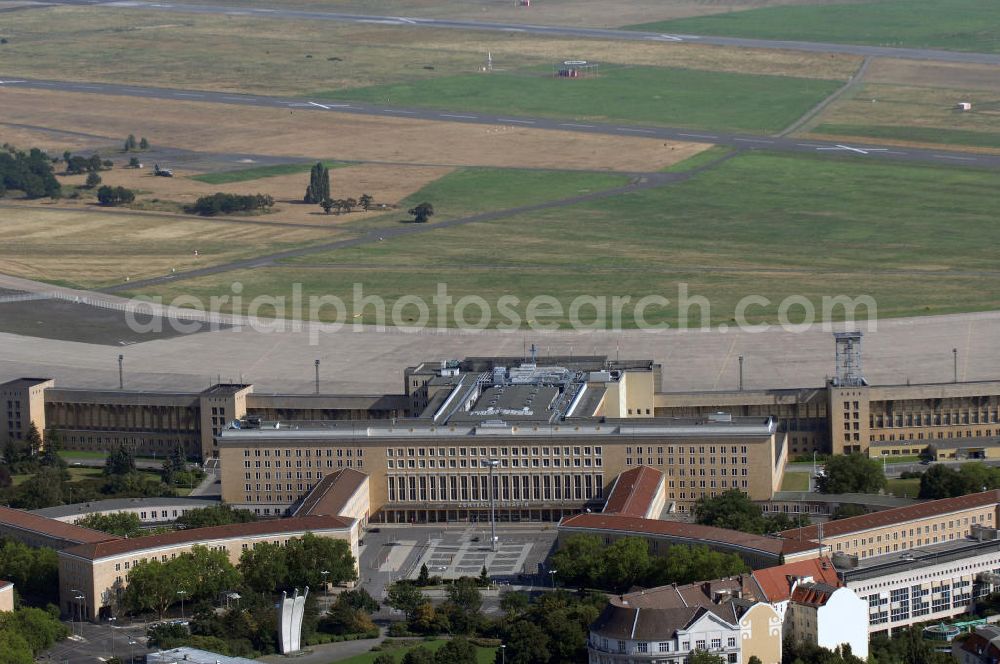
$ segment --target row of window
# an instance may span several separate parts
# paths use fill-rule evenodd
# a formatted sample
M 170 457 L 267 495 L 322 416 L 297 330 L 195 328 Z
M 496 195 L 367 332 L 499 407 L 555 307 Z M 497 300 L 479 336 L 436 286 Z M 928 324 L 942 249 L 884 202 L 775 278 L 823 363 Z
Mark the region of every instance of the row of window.
M 407 475 L 401 476 L 390 475 L 387 479 L 389 502 L 464 501 L 486 501 L 492 498 L 503 501 L 589 500 L 603 497 L 603 475 L 542 475 L 515 476 L 499 475 L 493 477 L 492 494 L 487 476 L 478 475 L 420 476 Z
M 413 457 L 476 456 L 493 458 L 511 456 L 529 456 L 529 447 L 505 447 L 479 448 L 473 447 L 447 448 L 390 448 L 386 450 L 386 457 Z M 591 446 L 557 447 L 530 447 L 530 456 L 537 457 L 540 451 L 542 456 L 560 455 L 565 456 L 588 456 L 602 454 L 602 446 Z
M 500 468 L 504 468 L 553 467 L 602 467 L 603 462 L 601 457 L 593 459 L 589 457 L 582 458 L 564 459 L 558 457 L 552 459 L 546 458 L 538 459 L 502 458 L 498 460 Z M 442 468 L 487 468 L 489 464 L 486 459 L 480 463 L 478 459 L 412 459 L 387 460 L 387 468 Z

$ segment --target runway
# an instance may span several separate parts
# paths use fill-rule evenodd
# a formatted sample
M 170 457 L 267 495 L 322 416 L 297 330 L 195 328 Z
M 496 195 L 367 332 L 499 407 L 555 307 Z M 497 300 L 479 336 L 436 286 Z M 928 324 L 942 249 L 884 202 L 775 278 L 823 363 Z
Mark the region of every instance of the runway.
M 300 111 L 342 113 L 431 121 L 494 125 L 633 137 L 641 137 L 664 140 L 725 145 L 745 149 L 762 149 L 781 152 L 846 157 L 866 160 L 928 163 L 941 166 L 1000 168 L 1000 155 L 879 145 L 875 143 L 841 143 L 765 135 L 737 134 L 696 129 L 607 123 L 486 113 L 397 107 L 350 102 L 317 101 L 306 98 L 282 97 L 116 84 L 30 79 L 0 76 L 0 95 L 4 88 L 33 89 L 79 93 L 290 109 Z
M 693 43 L 717 46 L 758 49 L 776 49 L 808 52 L 951 62 L 987 64 L 1000 64 L 1000 54 L 989 54 L 928 49 L 900 48 L 847 44 L 824 43 L 784 40 L 780 41 L 703 35 L 669 34 L 618 29 L 532 25 L 528 24 L 371 15 L 269 8 L 123 0 L 105 2 L 90 0 L 57 0 L 46 4 L 127 8 L 182 13 L 213 14 L 278 19 L 335 21 L 339 22 L 520 33 L 558 37 L 587 38 L 608 40 L 671 43 Z

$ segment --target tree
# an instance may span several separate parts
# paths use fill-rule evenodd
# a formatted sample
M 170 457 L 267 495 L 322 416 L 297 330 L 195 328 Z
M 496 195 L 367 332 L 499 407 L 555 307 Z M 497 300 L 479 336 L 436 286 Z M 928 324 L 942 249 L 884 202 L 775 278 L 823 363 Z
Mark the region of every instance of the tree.
M 358 201 L 363 210 L 368 211 L 370 208 L 374 200 L 372 196 L 366 193 L 364 193 L 359 197 Z
M 408 620 L 413 617 L 417 609 L 425 600 L 423 595 L 419 589 L 412 584 L 402 581 L 394 583 L 388 587 L 385 604 L 390 607 L 401 611 L 405 614 Z
M 836 520 L 864 515 L 868 513 L 868 511 L 864 506 L 855 504 L 841 504 L 831 513 L 830 520 Z
M 420 645 L 408 651 L 401 660 L 402 664 L 435 664 L 435 653 L 426 646 Z
M 124 143 L 124 151 L 127 152 L 135 150 L 137 145 L 135 136 L 133 134 L 129 134 L 126 139 Z
M 715 655 L 703 650 L 695 650 L 687 659 L 688 664 L 725 664 L 725 660 L 723 656 Z
M 288 574 L 286 560 L 279 545 L 263 541 L 253 548 L 242 552 L 238 567 L 245 584 L 254 591 L 262 593 L 273 593 L 283 579 L 287 578 Z
M 187 528 L 200 528 L 231 524 L 252 522 L 257 520 L 257 516 L 250 510 L 234 508 L 230 505 L 225 504 L 215 506 L 190 510 L 179 516 L 176 523 Z
M 129 573 L 129 583 L 125 590 L 124 603 L 131 612 L 155 611 L 160 619 L 171 605 L 179 599 L 177 592 L 184 584 L 178 573 L 180 568 L 171 561 L 163 562 L 154 559 L 137 562 Z
M 410 209 L 407 213 L 414 217 L 414 223 L 426 223 L 434 213 L 434 209 L 432 204 L 428 202 L 424 202 Z
M 886 487 L 886 479 L 879 462 L 857 453 L 852 454 L 835 456 L 827 461 L 825 467 L 825 475 L 818 479 L 817 483 L 821 492 L 829 494 L 858 493 L 877 493 Z
M 644 539 L 636 537 L 625 537 L 614 542 L 607 550 L 605 557 L 605 565 L 608 581 L 611 586 L 620 591 L 625 590 L 645 577 L 648 571 L 650 564 L 649 545 Z
M 490 579 L 487 567 L 484 564 L 481 569 L 481 571 L 478 580 L 478 584 L 483 587 L 489 586 L 490 582 Z
M 99 204 L 106 206 L 116 206 L 130 204 L 135 200 L 135 193 L 132 191 L 123 187 L 112 187 L 107 185 L 103 185 L 98 189 L 97 196 Z
M 358 205 L 358 201 L 356 199 L 348 197 L 348 198 L 342 200 L 342 206 L 345 211 L 349 213 Z
M 530 598 L 526 593 L 518 591 L 511 591 L 503 594 L 500 600 L 500 607 L 504 614 L 505 619 L 509 621 L 513 620 L 525 612 L 530 605 Z
M 148 150 L 150 147 L 148 140 L 144 137 L 143 136 L 140 140 L 139 145 L 139 149 L 144 150 Z
M 447 591 L 448 600 L 443 607 L 453 627 L 457 632 L 467 634 L 473 633 L 478 626 L 481 616 L 480 611 L 482 604 L 482 595 L 474 579 L 467 577 L 461 577 L 448 586 Z
M 767 525 L 760 507 L 751 501 L 748 496 L 738 489 L 730 489 L 715 497 L 706 496 L 699 499 L 694 508 L 697 523 L 705 525 L 758 534 L 764 534 Z
M 58 557 L 54 550 L 46 547 L 34 548 L 13 539 L 0 539 L 0 577 L 13 583 L 20 593 L 42 603 L 53 601 L 58 602 Z
M 507 646 L 505 660 L 511 664 L 537 664 L 549 661 L 551 655 L 548 649 L 549 637 L 540 626 L 526 620 L 519 621 L 511 630 L 505 644 Z
M 141 522 L 138 515 L 132 512 L 115 512 L 110 514 L 95 513 L 89 514 L 76 521 L 76 525 L 124 537 L 136 537 L 142 534 Z
M 138 157 L 132 156 L 129 160 L 128 167 L 136 169 L 141 167 L 141 163 Z
M 101 184 L 102 178 L 95 172 L 90 172 L 87 177 L 85 184 L 86 188 L 91 189 L 96 187 Z
M 322 162 L 318 162 L 312 168 L 310 174 L 310 180 L 304 196 L 304 203 L 317 204 L 325 200 L 330 199 L 330 178 L 328 169 L 324 166 Z
M 53 172 L 52 159 L 43 151 L 33 148 L 27 153 L 10 149 L 0 151 L 0 197 L 10 190 L 20 190 L 26 198 L 57 197 L 61 196 L 61 187 Z
M 430 584 L 429 572 L 426 563 L 422 564 L 416 581 L 416 585 L 423 587 Z
M 390 654 L 386 652 L 378 654 L 373 661 L 373 664 L 397 664 L 395 658 Z
M 41 450 L 43 446 L 43 441 L 39 431 L 34 422 L 31 422 L 25 435 L 24 439 L 28 454 L 33 457 L 37 455 Z
M 936 499 L 955 497 L 1000 487 L 1000 469 L 987 466 L 981 462 L 967 462 L 956 470 L 946 466 L 938 464 L 930 467 L 921 477 L 919 498 Z
M 11 474 L 6 465 L 0 465 L 0 489 L 7 488 L 12 485 L 12 478 Z
M 334 206 L 334 202 L 328 198 L 324 198 L 319 204 L 322 208 L 325 214 L 330 214 L 330 213 Z
M 434 664 L 476 664 L 477 660 L 477 655 L 475 647 L 466 639 L 462 637 L 454 637 L 444 644 L 434 655 Z
M 570 585 L 585 586 L 593 587 L 598 584 L 598 580 L 603 578 L 605 573 L 604 564 L 604 544 L 599 536 L 580 534 L 566 538 L 559 550 L 553 556 L 551 562 L 562 580 Z
M 763 664 L 761 660 L 755 655 L 751 655 L 751 656 L 748 661 L 747 664 Z
M 106 460 L 104 470 L 104 475 L 124 475 L 136 472 L 137 469 L 135 459 L 134 450 L 130 447 L 124 444 L 120 444 L 109 454 Z

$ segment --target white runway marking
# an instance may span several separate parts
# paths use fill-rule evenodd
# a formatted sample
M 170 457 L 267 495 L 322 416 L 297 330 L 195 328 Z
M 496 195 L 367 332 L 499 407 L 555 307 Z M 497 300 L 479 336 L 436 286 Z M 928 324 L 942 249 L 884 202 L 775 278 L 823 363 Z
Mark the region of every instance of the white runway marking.
M 739 138 L 735 138 L 734 141 L 747 142 L 767 144 L 771 144 L 775 141 L 769 140 L 759 139 Z
M 570 127 L 587 128 L 592 128 L 595 126 L 591 125 L 583 124 L 565 123 L 563 123 L 558 126 Z
M 650 130 L 646 129 L 631 128 L 617 127 L 616 130 L 625 132 L 644 133 L 654 133 Z
M 329 110 L 330 108 L 331 107 L 311 101 L 307 104 L 317 107 L 321 108 L 325 110 Z
M 464 119 L 477 119 L 477 116 L 469 115 L 445 114 L 440 114 L 439 117 L 459 118 Z
M 678 133 L 679 136 L 699 138 L 716 139 L 719 137 L 712 135 L 692 134 L 686 133 Z

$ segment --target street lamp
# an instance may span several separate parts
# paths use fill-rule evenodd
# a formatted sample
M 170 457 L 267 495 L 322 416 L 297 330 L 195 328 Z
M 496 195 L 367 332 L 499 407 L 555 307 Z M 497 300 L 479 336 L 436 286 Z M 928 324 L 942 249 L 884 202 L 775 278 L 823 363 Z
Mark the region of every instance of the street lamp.
M 489 468 L 489 485 L 490 507 L 491 537 L 491 548 L 493 552 L 497 552 L 497 540 L 495 526 L 495 496 L 493 478 L 493 469 L 499 465 L 499 460 L 491 459 L 487 461 Z
M 552 588 L 554 589 L 554 581 L 555 575 L 558 571 L 556 569 L 552 569 L 547 572 L 550 576 Z
M 128 642 L 130 655 L 129 664 L 133 664 L 134 660 L 134 646 L 138 643 L 129 636 Z
M 500 646 L 502 658 L 501 664 L 505 664 L 505 652 L 506 646 L 505 644 L 501 644 Z
M 327 570 L 325 570 L 320 572 L 321 576 L 323 577 L 323 581 L 325 590 L 326 597 L 329 598 L 329 587 L 326 581 L 327 576 L 331 573 Z
M 184 599 L 187 593 L 188 594 L 186 590 L 179 590 L 175 593 L 181 597 L 182 613 L 181 618 L 185 620 L 184 603 Z
M 80 622 L 80 636 L 82 637 L 83 630 L 82 626 L 83 618 L 83 608 L 80 602 L 86 600 L 85 595 L 79 590 L 71 589 L 71 591 L 77 594 L 73 597 L 76 601 L 76 607 L 79 614 Z

